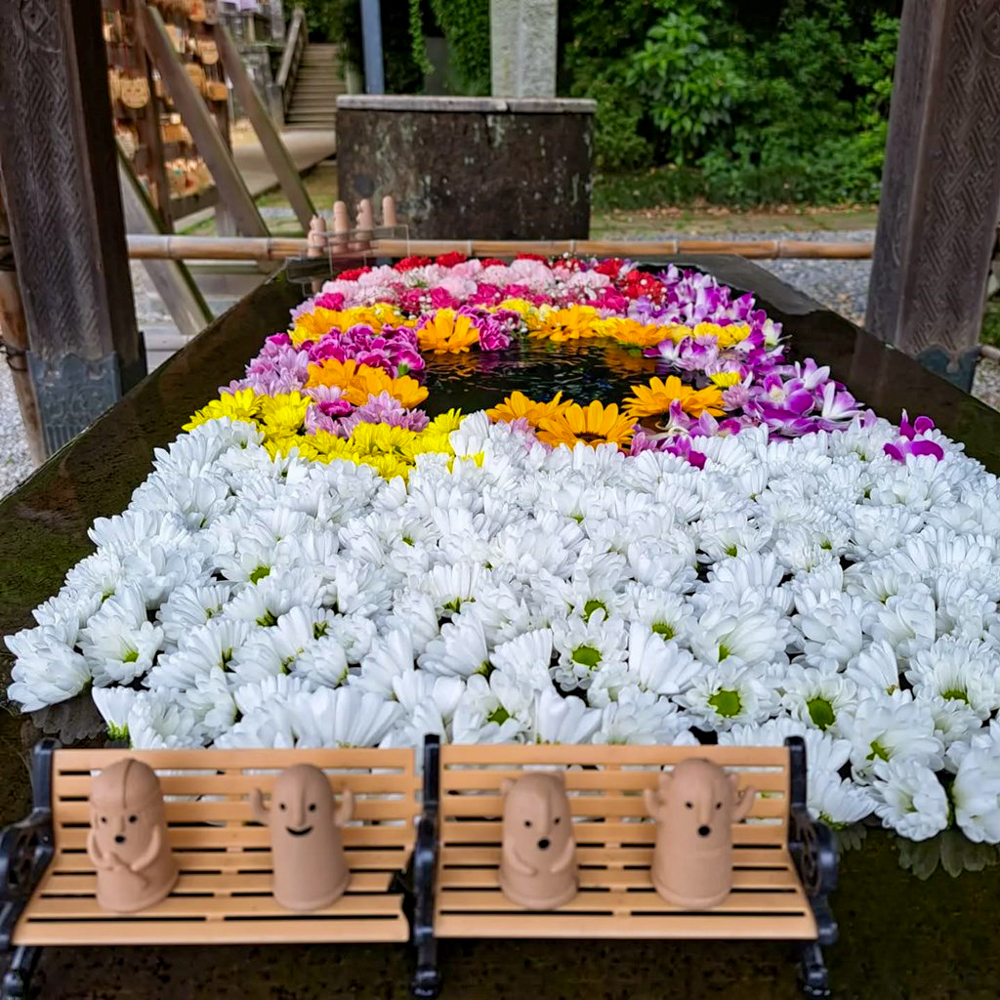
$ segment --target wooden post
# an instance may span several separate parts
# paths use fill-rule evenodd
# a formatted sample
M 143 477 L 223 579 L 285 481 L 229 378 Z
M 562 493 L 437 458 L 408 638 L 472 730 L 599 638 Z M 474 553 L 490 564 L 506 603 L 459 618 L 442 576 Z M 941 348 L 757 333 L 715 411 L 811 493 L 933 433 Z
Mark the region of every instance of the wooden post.
M 42 427 L 34 390 L 27 367 L 28 331 L 15 267 L 8 220 L 4 204 L 2 186 L 0 186 L 0 345 L 9 367 L 32 458 L 37 466 L 46 456 Z
M 224 69 L 243 108 L 249 117 L 267 158 L 304 231 L 308 232 L 311 220 L 316 212 L 296 166 L 275 128 L 271 119 L 244 64 L 232 35 L 224 25 L 219 24 L 215 33 Z
M 28 333 L 26 362 L 40 417 L 46 454 L 51 454 L 83 430 L 146 373 L 145 357 L 136 325 L 118 179 L 99 0 L 32 0 L 0 4 L 0 149 L 7 208 Z
M 1000 0 L 907 0 L 903 13 L 894 84 L 878 226 L 866 324 L 870 332 L 916 358 L 929 369 L 969 390 L 976 365 L 986 283 L 1000 201 Z
M 177 109 L 190 132 L 215 181 L 221 200 L 230 211 L 240 232 L 246 236 L 259 237 L 268 235 L 268 230 L 234 161 L 230 150 L 202 97 L 188 76 L 172 45 L 158 9 L 140 3 L 145 25 L 143 38 L 154 66 L 163 78 Z

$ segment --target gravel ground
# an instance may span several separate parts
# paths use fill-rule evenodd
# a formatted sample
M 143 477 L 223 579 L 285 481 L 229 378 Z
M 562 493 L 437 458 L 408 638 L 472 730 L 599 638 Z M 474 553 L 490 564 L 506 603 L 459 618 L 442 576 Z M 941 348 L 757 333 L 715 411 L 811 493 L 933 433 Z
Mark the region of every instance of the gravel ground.
M 758 261 L 762 267 L 858 324 L 863 321 L 866 305 L 870 262 L 849 260 L 792 260 Z M 0 496 L 10 491 L 31 472 L 31 465 L 12 382 L 7 366 L 0 359 Z M 170 323 L 142 265 L 133 263 L 132 272 L 139 326 Z M 983 358 L 978 367 L 973 394 L 995 408 L 1000 409 L 1000 364 Z M 855 230 L 835 233 L 827 232 L 738 234 L 740 239 L 771 239 L 780 238 L 817 241 L 830 240 L 870 240 L 874 238 L 873 230 Z M 650 238 L 659 239 L 691 235 L 665 232 Z

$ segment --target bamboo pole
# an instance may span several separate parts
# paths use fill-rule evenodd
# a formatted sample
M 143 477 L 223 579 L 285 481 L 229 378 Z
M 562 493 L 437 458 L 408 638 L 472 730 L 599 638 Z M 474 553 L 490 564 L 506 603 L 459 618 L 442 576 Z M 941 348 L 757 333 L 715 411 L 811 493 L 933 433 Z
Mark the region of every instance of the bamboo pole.
M 576 240 L 540 241 L 438 240 L 372 239 L 366 255 L 374 257 L 432 256 L 454 252 L 475 256 L 508 256 L 521 253 L 641 257 L 693 254 L 732 254 L 751 259 L 870 259 L 873 247 L 871 242 L 819 242 L 787 240 L 748 241 L 728 240 L 675 239 L 660 241 Z M 135 259 L 276 260 L 307 255 L 308 243 L 304 238 L 278 237 L 238 238 L 232 237 L 150 236 L 133 234 L 128 237 L 130 256 Z M 331 246 L 332 256 L 357 256 L 358 252 Z
M 10 371 L 32 459 L 37 467 L 47 458 L 41 419 L 36 397 L 27 364 L 27 352 L 29 348 L 28 329 L 17 274 L 13 267 L 13 248 L 0 246 L 0 338 Z M 2 186 L 0 186 L 0 244 L 9 244 L 10 230 L 4 202 Z

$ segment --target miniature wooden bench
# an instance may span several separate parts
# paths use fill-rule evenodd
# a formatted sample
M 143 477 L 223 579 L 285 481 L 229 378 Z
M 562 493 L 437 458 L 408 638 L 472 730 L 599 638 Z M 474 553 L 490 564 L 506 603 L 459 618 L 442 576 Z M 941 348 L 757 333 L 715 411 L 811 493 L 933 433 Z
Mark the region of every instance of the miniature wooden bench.
M 801 738 L 790 739 L 784 747 L 679 747 L 524 745 L 442 746 L 430 736 L 425 745 L 423 810 L 415 856 L 416 900 L 414 938 L 419 952 L 414 994 L 432 998 L 440 989 L 435 939 L 461 937 L 532 938 L 786 939 L 801 943 L 803 988 L 808 997 L 829 996 L 828 978 L 820 947 L 834 942 L 837 930 L 825 898 L 835 885 L 837 861 L 830 830 L 811 821 L 806 808 L 805 748 Z M 656 773 L 691 757 L 704 757 L 740 774 L 741 785 L 751 784 L 758 791 L 747 821 L 734 825 L 734 891 L 724 903 L 710 911 L 688 912 L 665 902 L 654 889 L 649 875 L 656 829 L 645 809 L 641 790 L 656 786 Z M 501 849 L 502 781 L 539 766 L 566 769 L 580 872 L 580 890 L 576 898 L 556 911 L 529 912 L 508 901 L 497 884 Z
M 51 739 L 36 746 L 33 759 L 34 809 L 29 817 L 4 831 L 0 847 L 0 950 L 15 949 L 3 986 L 4 999 L 24 997 L 41 947 L 85 945 L 353 942 L 407 942 L 410 936 L 400 878 L 408 866 L 414 842 L 419 788 L 413 749 L 243 750 L 191 749 L 152 751 L 59 749 Z M 92 773 L 126 756 L 145 762 L 159 772 L 171 842 L 182 874 L 170 896 L 152 908 L 125 916 L 100 909 L 95 898 L 96 873 L 86 853 L 89 813 L 88 798 Z M 255 787 L 268 793 L 279 770 L 296 763 L 311 763 L 330 774 L 335 792 L 350 788 L 355 798 L 354 819 L 342 831 L 352 877 L 347 893 L 328 908 L 302 915 L 282 908 L 271 896 L 269 830 L 253 823 L 249 796 Z

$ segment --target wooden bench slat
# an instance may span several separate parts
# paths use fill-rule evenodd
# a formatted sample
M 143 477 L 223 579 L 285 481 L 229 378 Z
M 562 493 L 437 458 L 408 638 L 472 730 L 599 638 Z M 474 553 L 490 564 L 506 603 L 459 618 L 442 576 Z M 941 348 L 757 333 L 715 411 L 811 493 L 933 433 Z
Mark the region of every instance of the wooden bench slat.
M 528 764 L 570 765 L 606 765 L 609 759 L 609 747 L 601 745 L 554 744 L 540 745 L 514 745 L 510 744 L 464 745 L 449 744 L 441 747 L 441 763 L 446 772 L 456 765 L 504 765 L 518 769 Z M 618 766 L 649 764 L 674 765 L 693 756 L 703 757 L 721 765 L 752 767 L 787 767 L 789 758 L 786 747 L 706 746 L 694 748 L 682 747 L 616 745 L 612 748 L 614 764 Z
M 605 794 L 569 795 L 570 813 L 576 817 L 635 817 L 648 818 L 648 813 L 642 796 L 638 794 L 628 795 Z M 441 797 L 440 809 L 442 817 L 503 817 L 503 798 L 498 795 L 447 794 Z M 749 814 L 751 818 L 783 818 L 788 813 L 788 801 L 782 796 L 764 797 L 757 795 Z
M 655 839 L 655 825 L 651 822 L 612 822 L 606 823 L 585 822 L 574 824 L 574 835 L 578 845 L 623 844 L 652 844 Z M 440 825 L 442 844 L 461 843 L 470 845 L 499 844 L 501 839 L 501 821 L 465 821 L 445 818 Z M 744 844 L 785 846 L 786 838 L 786 828 L 784 824 L 775 823 L 743 824 L 733 825 L 734 843 Z
M 612 916 L 594 916 L 566 913 L 534 913 L 525 911 L 511 914 L 477 914 L 474 921 L 466 913 L 439 915 L 435 923 L 436 936 L 443 938 L 477 937 L 482 938 L 663 939 L 750 939 L 813 940 L 816 936 L 816 924 L 811 913 L 776 916 L 740 916 L 712 913 L 702 915 L 679 912 L 675 915 L 651 915 L 629 919 Z
M 243 749 L 229 750 L 214 748 L 183 748 L 162 750 L 60 749 L 54 754 L 56 775 L 102 768 L 126 757 L 139 760 L 158 770 L 204 770 L 208 768 L 246 773 L 254 770 L 277 771 L 306 761 L 318 767 L 337 771 L 347 768 L 361 768 L 378 771 L 391 770 L 407 773 L 414 772 L 414 752 L 412 748 L 333 748 L 299 749 Z
M 259 826 L 221 826 L 173 827 L 169 830 L 171 846 L 175 848 L 236 847 L 270 847 L 269 829 Z M 414 829 L 411 823 L 388 826 L 345 826 L 342 831 L 344 846 L 376 846 L 380 847 L 399 846 L 411 847 L 414 839 Z M 56 843 L 59 848 L 85 848 L 89 826 L 61 827 L 56 828 Z
M 269 794 L 277 777 L 277 772 L 259 775 L 229 771 L 224 773 L 201 773 L 191 772 L 183 774 L 161 773 L 159 779 L 164 795 L 249 795 L 256 787 Z M 348 786 L 356 795 L 392 793 L 398 795 L 411 795 L 419 786 L 419 780 L 415 774 L 395 773 L 335 773 L 331 775 L 333 789 L 338 792 Z M 56 799 L 88 799 L 92 779 L 90 774 L 54 774 L 54 795 Z
M 573 899 L 559 908 L 558 913 L 617 913 L 624 915 L 646 912 L 665 913 L 688 913 L 692 912 L 665 902 L 650 884 L 646 888 L 634 890 L 602 890 L 582 888 Z M 803 893 L 796 887 L 790 887 L 786 890 L 767 892 L 750 890 L 733 892 L 727 899 L 709 912 L 713 914 L 736 913 L 805 913 L 810 909 Z M 511 912 L 524 914 L 525 910 L 508 899 L 497 886 L 492 889 L 444 889 L 439 892 L 436 907 L 439 914 L 462 912 L 471 914 L 483 912 Z
M 271 871 L 271 854 L 269 849 L 257 851 L 230 850 L 220 851 L 178 851 L 174 854 L 182 871 Z M 407 848 L 372 849 L 358 848 L 348 850 L 347 855 L 351 871 L 382 870 L 393 872 L 402 872 L 407 868 L 410 852 Z M 52 871 L 71 873 L 93 872 L 93 866 L 84 850 L 69 851 L 59 850 L 54 858 Z
M 578 862 L 581 866 L 594 865 L 605 867 L 630 865 L 648 868 L 652 864 L 653 849 L 652 842 L 647 847 L 577 847 Z M 452 845 L 445 848 L 442 853 L 442 863 L 448 867 L 498 867 L 500 858 L 500 845 L 486 845 L 469 847 Z M 734 861 L 734 869 L 749 868 L 793 869 L 793 862 L 783 844 L 780 848 L 736 847 Z
M 579 871 L 581 889 L 643 889 L 652 887 L 649 867 L 621 869 L 611 868 L 584 868 Z M 738 889 L 782 889 L 797 892 L 799 884 L 795 874 L 787 869 L 766 869 L 762 870 L 735 870 L 733 874 L 733 886 Z M 471 869 L 444 867 L 440 870 L 438 886 L 441 890 L 473 888 L 494 889 L 498 886 L 498 869 L 486 867 Z
M 639 791 L 656 785 L 655 776 L 662 768 L 652 765 L 644 770 L 612 770 L 606 767 L 584 770 L 572 768 L 565 770 L 566 786 L 571 792 L 580 790 L 605 791 L 609 789 Z M 525 771 L 519 768 L 493 769 L 453 767 L 446 770 L 446 784 L 448 790 L 481 790 L 498 791 L 505 780 L 519 778 Z M 740 786 L 752 785 L 758 792 L 787 792 L 788 781 L 787 772 L 775 768 L 748 772 L 739 771 Z
M 182 873 L 170 895 L 179 896 L 207 893 L 216 896 L 230 896 L 234 894 L 271 894 L 271 872 L 249 873 L 222 873 Z M 40 897 L 53 897 L 61 895 L 89 896 L 93 897 L 96 891 L 96 873 L 71 874 L 54 871 L 45 877 L 37 890 Z M 354 893 L 388 892 L 393 875 L 389 872 L 353 871 L 347 892 Z
M 203 799 L 198 801 L 168 801 L 164 803 L 164 811 L 168 824 L 195 822 L 213 823 L 224 822 L 254 822 L 249 801 L 245 798 L 239 801 Z M 356 801 L 353 816 L 353 821 L 410 820 L 416 815 L 415 802 L 402 799 L 386 799 L 382 800 L 372 799 L 363 799 Z M 56 820 L 58 827 L 67 824 L 89 824 L 91 811 L 88 802 L 84 801 L 58 802 Z
M 184 917 L 217 920 L 236 917 L 275 917 L 294 912 L 283 908 L 271 895 L 218 897 L 170 896 L 151 908 L 127 916 L 131 922 L 167 917 Z M 32 900 L 28 918 L 33 921 L 43 919 L 86 919 L 106 921 L 122 920 L 122 915 L 110 913 L 100 908 L 93 897 L 43 897 L 36 894 Z M 333 906 L 310 912 L 317 916 L 355 917 L 360 916 L 383 916 L 397 912 L 401 904 L 401 895 L 383 893 L 368 895 L 344 894 Z
M 115 921 L 44 921 L 22 920 L 16 929 L 13 942 L 15 946 L 86 946 L 90 945 L 231 944 L 337 943 L 404 942 L 409 941 L 409 926 L 400 905 L 399 912 L 380 918 L 306 918 L 288 911 L 288 916 L 282 919 L 165 921 L 156 919 Z

